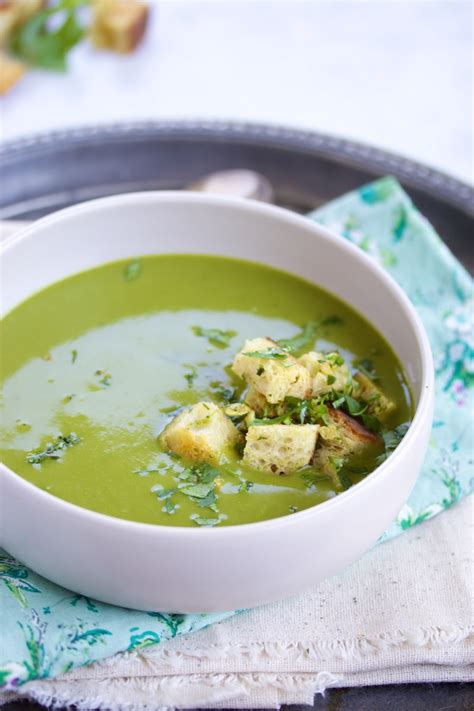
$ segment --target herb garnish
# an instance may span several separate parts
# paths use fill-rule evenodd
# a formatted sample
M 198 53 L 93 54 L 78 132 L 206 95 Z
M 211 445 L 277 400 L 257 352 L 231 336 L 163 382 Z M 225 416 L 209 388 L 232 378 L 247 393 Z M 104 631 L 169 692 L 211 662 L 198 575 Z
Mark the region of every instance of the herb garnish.
M 46 459 L 58 459 L 61 457 L 64 450 L 77 444 L 82 440 L 75 433 L 71 433 L 67 436 L 59 435 L 54 442 L 47 444 L 45 450 L 29 453 L 26 458 L 26 461 L 31 464 L 39 464 Z
M 186 364 L 182 367 L 188 368 L 190 372 L 185 374 L 184 377 L 186 380 L 188 384 L 188 388 L 192 388 L 194 381 L 198 376 L 197 368 L 195 366 L 191 365 L 186 365 Z
M 322 321 L 311 321 L 304 325 L 300 333 L 293 337 L 285 339 L 279 339 L 278 343 L 287 352 L 292 353 L 304 350 L 314 345 L 314 343 L 318 330 L 322 327 L 332 325 L 338 325 L 342 323 L 342 319 L 339 317 L 334 315 L 321 320 Z
M 198 525 L 202 527 L 211 527 L 216 525 L 222 520 L 220 517 L 216 518 L 210 518 L 202 517 L 198 515 L 191 515 L 190 519 Z
M 275 359 L 282 360 L 288 358 L 288 353 L 283 351 L 281 348 L 270 347 L 262 351 L 249 351 L 242 354 L 248 357 L 253 357 L 265 359 Z
M 76 362 L 78 354 L 78 351 L 74 349 L 72 350 L 71 351 L 71 361 L 73 365 Z
M 366 402 L 360 402 L 348 395 L 343 395 L 333 402 L 332 405 L 334 409 L 344 409 L 347 413 L 353 417 L 357 417 L 362 415 L 364 413 L 368 406 Z
M 216 481 L 220 474 L 218 469 L 208 464 L 200 464 L 183 469 L 177 475 L 179 482 L 175 488 L 166 488 L 162 485 L 158 483 L 151 488 L 151 492 L 155 493 L 160 500 L 166 499 L 171 503 L 162 509 L 168 513 L 173 513 L 176 507 L 174 497 L 179 494 L 185 495 L 193 502 L 201 508 L 207 508 L 215 512 L 218 511 L 216 503 L 217 497 L 215 490 L 216 486 Z
M 158 468 L 144 468 L 142 469 L 134 469 L 132 473 L 142 477 L 149 475 L 150 473 L 154 473 L 158 472 Z
M 270 417 L 254 418 L 251 423 L 251 426 L 278 424 L 303 424 L 307 423 L 312 424 L 329 424 L 328 417 L 328 407 L 318 399 L 313 399 L 307 400 L 289 396 L 285 400 L 285 410 L 281 415 L 274 417 Z
M 140 260 L 136 259 L 126 265 L 123 272 L 124 278 L 127 281 L 131 281 L 137 279 L 141 272 L 141 264 Z
M 99 369 L 95 371 L 95 375 L 100 377 L 98 383 L 104 388 L 109 387 L 111 384 L 111 378 L 112 378 L 111 374 L 107 371 L 102 369 Z
M 203 337 L 208 339 L 209 343 L 219 348 L 225 348 L 229 346 L 231 338 L 237 335 L 235 331 L 229 330 L 223 330 L 216 328 L 203 328 L 199 326 L 192 326 L 193 334 L 199 337 Z
M 15 55 L 30 65 L 58 71 L 65 71 L 67 54 L 84 36 L 85 30 L 79 22 L 77 11 L 80 6 L 87 4 L 89 0 L 61 0 L 55 4 L 37 13 L 19 27 L 12 39 L 10 48 Z M 62 17 L 62 22 L 56 27 L 50 27 L 50 20 L 54 15 Z
M 376 372 L 373 362 L 370 359 L 364 358 L 363 359 L 355 360 L 352 365 L 357 368 L 360 372 L 371 380 L 376 381 L 380 379 Z
M 376 462 L 377 466 L 384 462 L 388 457 L 396 448 L 398 446 L 405 435 L 409 427 L 409 423 L 402 423 L 393 430 L 382 433 L 385 449 L 384 453 L 378 456 Z

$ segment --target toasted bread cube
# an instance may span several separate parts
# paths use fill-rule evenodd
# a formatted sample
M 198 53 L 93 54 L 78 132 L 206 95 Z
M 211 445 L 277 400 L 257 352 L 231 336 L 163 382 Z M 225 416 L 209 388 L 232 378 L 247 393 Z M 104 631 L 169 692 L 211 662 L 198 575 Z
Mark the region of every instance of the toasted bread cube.
M 26 71 L 26 66 L 22 63 L 0 52 L 0 95 L 5 94 L 18 83 Z
M 18 8 L 15 2 L 4 2 L 0 4 L 0 47 L 4 47 L 8 42 L 18 19 Z
M 95 0 L 93 7 L 93 15 L 90 33 L 92 43 L 97 47 L 121 53 L 129 53 L 135 49 L 143 37 L 147 25 L 149 10 L 148 5 L 137 0 Z
M 17 24 L 22 24 L 31 17 L 42 9 L 46 4 L 46 0 L 16 0 L 15 4 L 17 12 Z
M 257 470 L 266 471 L 277 474 L 286 474 L 300 469 L 308 464 L 311 460 L 315 450 L 319 429 L 319 425 L 290 425 L 277 424 L 271 425 L 251 426 L 247 434 L 243 458 L 243 463 Z
M 282 402 L 286 396 L 292 396 L 304 399 L 310 392 L 310 377 L 306 368 L 299 364 L 293 356 L 284 352 L 273 340 L 266 338 L 257 338 L 246 341 L 242 350 L 236 355 L 232 367 L 233 371 L 255 389 L 257 393 L 264 396 L 268 403 L 273 404 Z M 261 353 L 270 352 L 272 349 L 282 357 L 271 358 L 267 357 L 249 356 L 245 354 L 255 352 Z
M 338 353 L 332 353 L 326 354 L 312 351 L 305 354 L 298 359 L 300 364 L 304 366 L 309 372 L 311 379 L 311 397 L 315 397 L 332 392 L 347 392 L 351 389 L 352 383 L 352 376 L 350 371 L 344 363 Z
M 383 421 L 394 412 L 396 411 L 397 407 L 395 403 L 384 395 L 382 391 L 371 379 L 361 372 L 357 372 L 354 377 L 355 384 L 354 397 L 359 397 L 368 402 L 367 413 L 374 416 Z
M 226 453 L 237 444 L 240 438 L 240 433 L 230 420 L 216 404 L 209 402 L 200 402 L 180 414 L 168 425 L 160 436 L 160 442 L 167 451 L 173 452 L 186 459 L 198 462 L 206 462 L 212 464 L 217 464 L 225 457 Z
M 380 438 L 374 433 L 369 431 L 353 418 L 339 410 L 328 408 L 329 426 L 320 426 L 318 447 L 316 449 L 313 461 L 314 466 L 322 472 L 332 476 L 337 473 L 337 466 L 334 460 L 345 460 L 354 455 L 362 454 L 368 447 L 373 446 L 380 442 Z

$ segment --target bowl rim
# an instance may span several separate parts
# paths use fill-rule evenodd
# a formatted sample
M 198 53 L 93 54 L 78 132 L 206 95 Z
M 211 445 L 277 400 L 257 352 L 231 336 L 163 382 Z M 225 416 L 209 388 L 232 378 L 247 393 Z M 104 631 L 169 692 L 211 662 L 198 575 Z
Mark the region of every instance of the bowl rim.
M 21 487 L 28 493 L 73 515 L 81 517 L 92 524 L 107 525 L 137 533 L 164 535 L 176 538 L 198 536 L 202 542 L 205 535 L 217 538 L 232 537 L 238 533 L 249 535 L 263 531 L 296 525 L 319 513 L 329 511 L 354 497 L 388 470 L 393 469 L 409 447 L 413 445 L 428 417 L 431 421 L 431 412 L 434 393 L 434 370 L 432 353 L 428 337 L 420 317 L 406 294 L 393 278 L 369 255 L 339 234 L 308 218 L 281 207 L 235 197 L 179 191 L 143 191 L 113 195 L 95 199 L 61 209 L 35 221 L 0 245 L 0 260 L 22 241 L 33 238 L 38 230 L 89 211 L 108 207 L 158 202 L 173 205 L 195 203 L 211 208 L 215 206 L 262 214 L 285 223 L 290 227 L 303 227 L 319 239 L 337 243 L 339 249 L 351 255 L 380 278 L 384 286 L 397 299 L 400 309 L 411 326 L 416 337 L 420 357 L 422 374 L 419 400 L 407 432 L 393 453 L 361 481 L 330 499 L 293 514 L 244 524 L 232 524 L 216 528 L 210 527 L 172 526 L 134 521 L 94 511 L 60 498 L 36 486 L 0 462 L 0 473 L 12 477 L 16 485 Z

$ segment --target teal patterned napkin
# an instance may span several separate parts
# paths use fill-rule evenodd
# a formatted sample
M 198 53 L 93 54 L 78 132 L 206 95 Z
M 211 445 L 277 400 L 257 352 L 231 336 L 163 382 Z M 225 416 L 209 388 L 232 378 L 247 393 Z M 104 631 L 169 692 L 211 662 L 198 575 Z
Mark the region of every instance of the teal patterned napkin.
M 394 179 L 384 178 L 332 202 L 311 214 L 311 218 L 337 231 L 366 251 L 385 267 L 411 298 L 424 322 L 431 341 L 435 360 L 437 389 L 434 427 L 428 454 L 416 487 L 397 519 L 380 539 L 385 540 L 447 508 L 472 489 L 473 481 L 469 474 L 472 456 L 469 421 L 472 408 L 473 362 L 472 299 L 473 293 L 471 279 L 441 241 L 430 225 L 420 214 Z M 231 616 L 233 612 L 210 615 L 173 615 L 137 612 L 96 602 L 54 585 L 0 551 L 0 689 L 12 690 L 33 679 L 54 677 L 75 667 L 93 662 L 123 651 L 141 649 L 179 635 L 189 633 Z

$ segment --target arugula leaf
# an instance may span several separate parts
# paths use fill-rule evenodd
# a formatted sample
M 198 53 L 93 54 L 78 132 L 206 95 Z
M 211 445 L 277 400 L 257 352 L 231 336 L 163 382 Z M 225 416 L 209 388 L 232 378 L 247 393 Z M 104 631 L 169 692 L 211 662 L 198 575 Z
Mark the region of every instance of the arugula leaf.
M 137 279 L 141 272 L 141 264 L 140 260 L 136 259 L 125 266 L 123 273 L 124 279 L 127 281 L 131 281 Z
M 277 359 L 282 360 L 288 358 L 288 353 L 284 352 L 279 348 L 271 347 L 262 351 L 249 351 L 242 354 L 248 357 L 255 357 L 265 359 Z
M 46 459 L 60 459 L 64 450 L 77 444 L 82 440 L 75 433 L 71 433 L 67 436 L 59 435 L 54 442 L 48 443 L 45 449 L 41 451 L 33 452 L 29 453 L 26 458 L 26 461 L 31 464 L 38 464 L 42 462 Z
M 66 71 L 66 55 L 85 36 L 85 30 L 79 21 L 77 11 L 80 6 L 87 4 L 89 0 L 60 0 L 56 4 L 37 13 L 19 27 L 13 36 L 10 45 L 11 51 L 18 57 L 31 65 L 57 71 Z M 59 17 L 59 26 L 51 27 L 50 20 L 55 16 Z
M 197 326 L 192 326 L 193 334 L 199 337 L 203 337 L 208 339 L 209 343 L 219 348 L 225 348 L 229 346 L 231 338 L 237 335 L 235 331 L 229 330 L 225 331 L 217 328 L 204 328 Z

